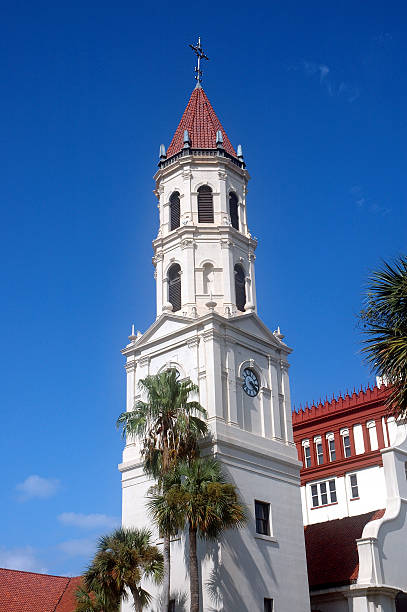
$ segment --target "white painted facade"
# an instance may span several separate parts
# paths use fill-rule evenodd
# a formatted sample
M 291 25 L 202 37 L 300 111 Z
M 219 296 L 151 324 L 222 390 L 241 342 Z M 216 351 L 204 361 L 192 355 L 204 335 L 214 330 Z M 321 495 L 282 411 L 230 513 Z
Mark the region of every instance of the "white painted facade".
M 359 561 L 359 571 L 356 583 L 348 586 L 312 592 L 312 608 L 321 612 L 394 612 L 407 609 L 407 546 L 407 426 L 400 422 L 395 432 L 394 446 L 387 447 L 381 451 L 383 459 L 383 476 L 386 488 L 385 514 L 381 518 L 368 522 L 364 528 L 361 537 L 357 542 L 357 549 Z
M 349 516 L 354 516 L 385 507 L 386 499 L 386 489 L 383 466 L 372 466 L 350 472 L 340 477 L 334 475 L 317 481 L 308 483 L 301 487 L 301 496 L 304 525 L 312 524 L 330 520 L 339 519 Z M 328 483 L 334 480 L 337 502 L 313 507 L 311 486 L 318 486 L 322 482 Z M 350 476 L 355 474 L 358 491 L 357 498 L 352 493 Z
M 225 612 L 263 611 L 264 598 L 273 598 L 275 612 L 310 611 L 300 494 L 299 463 L 293 441 L 287 356 L 291 350 L 283 343 L 281 334 L 271 332 L 257 316 L 254 265 L 255 241 L 248 231 L 246 213 L 247 171 L 223 157 L 203 157 L 188 155 L 176 160 L 156 174 L 156 193 L 159 199 L 160 225 L 158 236 L 153 243 L 157 288 L 157 319 L 143 335 L 132 336 L 123 353 L 126 357 L 127 385 L 127 410 L 132 410 L 139 396 L 137 381 L 171 366 L 199 385 L 199 400 L 208 412 L 208 421 L 213 437 L 204 452 L 212 452 L 221 460 L 226 475 L 236 486 L 248 510 L 249 520 L 245 528 L 235 532 L 229 531 L 216 543 L 200 543 L 199 552 L 202 563 L 202 611 Z M 146 496 L 150 483 L 143 474 L 137 443 L 128 439 L 121 464 L 123 492 L 122 520 L 125 526 L 152 526 L 145 508 Z M 172 543 L 172 590 L 177 612 L 188 609 L 188 574 L 185 562 L 185 540 L 184 535 Z M 214 224 L 199 224 L 197 216 L 197 189 L 205 183 L 213 188 Z M 182 308 L 174 313 L 168 301 L 168 269 L 174 262 L 181 266 Z M 257 535 L 254 511 L 255 499 L 270 504 L 270 536 Z M 237 262 L 243 267 L 245 274 L 246 303 L 244 312 L 237 311 L 234 284 L 234 267 Z M 169 199 L 174 190 L 180 193 L 181 211 L 180 227 L 170 232 L 169 217 Z M 261 381 L 258 396 L 250 397 L 243 390 L 243 369 L 250 367 Z M 237 194 L 239 203 L 239 231 L 230 226 L 227 200 L 231 189 Z M 159 589 L 150 584 L 146 587 L 155 595 L 151 610 L 159 610 Z M 206 263 L 212 266 L 209 289 L 204 283 L 203 274 Z M 132 606 L 128 602 L 122 609 L 130 611 Z

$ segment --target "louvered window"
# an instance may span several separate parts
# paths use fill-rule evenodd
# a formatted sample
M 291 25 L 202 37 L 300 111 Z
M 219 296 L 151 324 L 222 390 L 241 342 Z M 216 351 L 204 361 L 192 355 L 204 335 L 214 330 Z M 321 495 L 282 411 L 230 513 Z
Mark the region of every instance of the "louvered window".
M 232 227 L 238 230 L 239 230 L 238 204 L 238 199 L 235 193 L 231 192 L 229 196 L 229 209 L 230 219 Z
M 205 185 L 198 188 L 198 223 L 214 223 L 213 198 L 212 190 L 209 186 Z
M 172 304 L 173 308 L 173 312 L 179 311 L 181 308 L 181 277 L 180 273 L 181 269 L 179 264 L 173 264 L 170 268 L 168 272 L 168 301 Z
M 174 192 L 170 198 L 170 230 L 172 231 L 180 226 L 180 198 L 178 192 Z
M 238 264 L 236 264 L 234 269 L 235 275 L 235 288 L 236 302 L 236 306 L 238 310 L 244 312 L 245 308 L 246 301 L 245 280 L 245 276 L 243 268 Z

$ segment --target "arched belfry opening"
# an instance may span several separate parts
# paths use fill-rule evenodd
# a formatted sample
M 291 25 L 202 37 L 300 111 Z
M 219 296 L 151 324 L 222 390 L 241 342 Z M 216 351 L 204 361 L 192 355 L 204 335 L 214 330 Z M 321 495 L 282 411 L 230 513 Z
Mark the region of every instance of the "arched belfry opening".
M 237 196 L 234 192 L 230 192 L 229 197 L 229 211 L 230 219 L 232 227 L 238 230 L 239 230 L 239 225 L 238 204 L 238 200 Z
M 180 227 L 180 195 L 178 191 L 175 191 L 170 197 L 170 231 Z
M 173 309 L 171 310 L 174 312 L 181 310 L 181 269 L 179 264 L 172 264 L 168 271 L 168 300 L 172 305 Z
M 235 288 L 236 306 L 238 310 L 244 312 L 245 310 L 246 299 L 245 280 L 245 273 L 243 268 L 240 264 L 236 264 L 234 268 L 235 278 Z
M 214 223 L 213 196 L 212 189 L 208 185 L 204 185 L 198 188 L 198 223 Z

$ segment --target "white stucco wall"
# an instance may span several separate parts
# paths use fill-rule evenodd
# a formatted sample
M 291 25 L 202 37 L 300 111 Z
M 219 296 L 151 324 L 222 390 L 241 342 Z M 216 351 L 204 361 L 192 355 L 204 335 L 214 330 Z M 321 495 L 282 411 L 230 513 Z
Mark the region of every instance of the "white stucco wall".
M 250 519 L 245 529 L 225 534 L 220 543 L 201 546 L 201 555 L 206 554 L 202 572 L 203 588 L 203 610 L 261 610 L 264 597 L 272 597 L 279 612 L 309 609 L 299 482 L 299 464 L 292 438 L 291 414 L 286 356 L 289 350 L 267 330 L 253 312 L 243 316 L 226 319 L 214 313 L 194 320 L 164 314 L 142 337 L 126 347 L 128 388 L 126 409 L 131 410 L 138 395 L 137 381 L 148 374 L 153 374 L 171 365 L 200 385 L 199 400 L 208 410 L 210 427 L 213 433 L 213 449 L 248 507 Z M 138 465 L 139 457 L 137 444 L 129 443 L 124 450 L 121 468 L 123 477 L 123 524 L 141 526 L 150 524 L 145 508 L 145 495 L 150 485 Z M 188 578 L 184 557 L 184 544 L 183 540 L 173 543 L 173 589 L 186 597 L 188 592 Z M 273 538 L 255 537 L 254 499 L 271 503 Z M 242 369 L 248 365 L 255 370 L 262 386 L 257 397 L 251 399 L 242 390 Z M 219 598 L 215 601 L 207 584 L 214 576 Z M 160 590 L 150 585 L 157 598 Z
M 379 466 L 373 466 L 359 470 L 355 470 L 339 477 L 334 475 L 317 481 L 308 483 L 301 487 L 301 496 L 304 525 L 312 524 L 361 514 L 374 510 L 380 509 L 385 507 L 386 499 L 386 488 L 383 468 Z M 312 484 L 335 479 L 337 499 L 337 503 L 313 508 L 312 506 L 311 489 Z M 359 492 L 359 499 L 353 499 L 352 496 L 350 482 L 350 474 L 356 474 Z

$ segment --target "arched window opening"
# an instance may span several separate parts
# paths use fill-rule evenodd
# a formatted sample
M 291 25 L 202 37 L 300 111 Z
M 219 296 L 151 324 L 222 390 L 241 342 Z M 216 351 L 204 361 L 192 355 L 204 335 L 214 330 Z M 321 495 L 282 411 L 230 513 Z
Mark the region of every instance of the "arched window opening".
M 214 289 L 214 272 L 213 265 L 210 263 L 206 263 L 203 268 L 203 293 L 209 295 Z
M 245 278 L 245 274 L 243 269 L 240 264 L 236 264 L 234 268 L 235 276 L 235 288 L 236 302 L 236 306 L 238 310 L 244 312 L 245 308 L 246 301 Z
M 168 272 L 168 301 L 172 304 L 173 308 L 173 312 L 179 311 L 181 308 L 181 269 L 179 264 L 173 264 L 170 268 Z
M 229 209 L 230 219 L 232 227 L 238 230 L 239 230 L 239 226 L 238 205 L 238 199 L 235 193 L 231 192 L 229 195 Z
M 198 223 L 214 223 L 213 198 L 212 190 L 208 185 L 204 185 L 198 188 Z
M 172 231 L 180 226 L 180 196 L 179 192 L 174 192 L 170 198 L 170 230 Z

